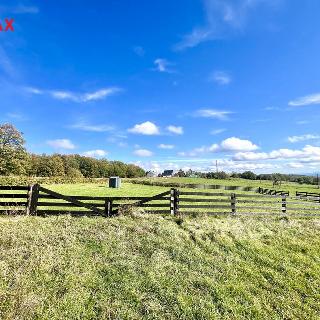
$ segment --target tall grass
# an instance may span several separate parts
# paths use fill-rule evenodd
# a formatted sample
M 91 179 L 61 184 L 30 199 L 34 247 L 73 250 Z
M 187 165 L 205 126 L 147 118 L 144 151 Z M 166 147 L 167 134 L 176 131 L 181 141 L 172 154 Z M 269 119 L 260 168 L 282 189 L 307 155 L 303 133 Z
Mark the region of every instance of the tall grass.
M 47 218 L 29 217 L 0 217 L 0 319 L 320 319 L 320 219 L 262 219 L 231 217 L 216 218 L 210 217 L 180 219 L 138 215 L 134 217 L 124 216 L 110 219 L 58 217 Z

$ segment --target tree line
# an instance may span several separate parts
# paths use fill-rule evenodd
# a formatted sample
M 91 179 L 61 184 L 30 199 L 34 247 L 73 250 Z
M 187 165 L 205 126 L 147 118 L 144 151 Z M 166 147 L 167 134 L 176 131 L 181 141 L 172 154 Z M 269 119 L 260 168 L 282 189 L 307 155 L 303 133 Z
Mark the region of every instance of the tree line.
M 192 170 L 184 171 L 180 169 L 175 175 L 179 177 L 195 177 L 211 179 L 220 179 L 239 178 L 251 180 L 268 180 L 273 181 L 274 184 L 281 185 L 281 182 L 295 182 L 301 184 L 310 184 L 319 185 L 319 178 L 316 176 L 310 176 L 294 174 L 283 174 L 279 173 L 265 174 L 256 174 L 251 171 L 247 171 L 240 173 L 235 172 L 227 173 L 223 171 L 213 172 L 197 172 Z
M 63 176 L 75 178 L 103 178 L 111 176 L 116 176 L 132 178 L 133 177 L 141 177 L 145 176 L 145 171 L 138 166 L 131 164 L 127 164 L 120 161 L 109 161 L 105 159 L 97 159 L 76 154 L 70 155 L 55 154 L 51 155 L 44 154 L 40 155 L 28 153 L 25 148 L 25 141 L 22 133 L 17 130 L 12 124 L 2 124 L 0 127 L 0 174 L 5 176 L 14 175 L 45 177 Z

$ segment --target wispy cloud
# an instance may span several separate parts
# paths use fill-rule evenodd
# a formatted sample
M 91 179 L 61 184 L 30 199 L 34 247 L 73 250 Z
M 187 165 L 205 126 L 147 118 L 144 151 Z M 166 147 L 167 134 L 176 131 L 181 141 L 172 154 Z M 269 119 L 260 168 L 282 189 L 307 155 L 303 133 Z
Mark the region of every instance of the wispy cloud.
M 120 92 L 123 89 L 116 87 L 112 87 L 100 89 L 92 92 L 78 93 L 70 91 L 60 90 L 43 90 L 38 88 L 32 87 L 26 87 L 25 90 L 29 93 L 36 95 L 43 95 L 45 94 L 50 96 L 55 99 L 60 100 L 67 100 L 79 103 L 83 103 L 102 99 Z
M 141 157 L 149 157 L 153 156 L 153 152 L 150 151 L 146 149 L 138 149 L 134 151 L 134 155 Z
M 108 155 L 108 152 L 104 150 L 98 149 L 96 150 L 92 150 L 84 152 L 81 154 L 84 156 L 96 158 L 99 158 L 104 157 Z
M 272 5 L 272 6 L 279 2 L 279 0 L 240 0 L 236 1 L 232 0 L 203 0 L 206 20 L 203 26 L 197 26 L 189 33 L 183 36 L 182 40 L 174 46 L 174 50 L 182 50 L 196 46 L 203 42 L 221 38 L 235 31 L 243 30 L 247 23 L 248 17 L 252 10 L 256 8 L 259 4 Z
M 134 46 L 133 49 L 134 53 L 140 57 L 143 57 L 145 55 L 145 51 L 143 47 L 139 46 Z
M 1 75 L 1 71 L 7 76 L 11 78 L 15 78 L 17 75 L 17 71 L 13 63 L 6 52 L 4 48 L 0 44 L 0 73 Z
M 195 116 L 200 117 L 217 119 L 222 120 L 228 120 L 230 114 L 234 113 L 232 112 L 223 110 L 209 109 L 198 109 L 194 114 Z
M 85 122 L 80 122 L 70 126 L 70 128 L 77 129 L 85 131 L 98 132 L 108 132 L 114 130 L 114 127 L 109 125 L 102 124 L 96 125 L 89 124 Z
M 226 85 L 230 84 L 232 80 L 231 75 L 224 71 L 215 71 L 209 78 L 209 80 L 215 82 L 220 85 Z
M 174 149 L 175 146 L 170 144 L 159 144 L 158 147 L 160 149 L 165 149 L 169 150 Z
M 288 141 L 291 143 L 302 142 L 302 141 L 313 140 L 319 140 L 320 138 L 320 136 L 319 135 L 309 134 L 303 134 L 305 135 L 296 136 L 292 136 L 288 137 Z
M 220 129 L 215 129 L 210 132 L 211 135 L 217 135 L 226 131 L 226 129 L 222 128 Z
M 169 132 L 174 134 L 181 135 L 184 133 L 183 127 L 182 126 L 178 126 L 170 125 L 166 127 L 167 131 L 169 131 Z
M 16 14 L 36 14 L 39 12 L 39 8 L 35 6 L 31 6 L 20 4 L 19 5 L 13 6 L 0 6 L 0 13 L 3 14 L 11 14 L 9 13 Z
M 316 94 L 309 95 L 302 97 L 296 99 L 289 102 L 289 106 L 297 107 L 302 106 L 312 105 L 316 105 L 320 104 L 320 93 L 316 93 Z
M 65 149 L 70 150 L 75 149 L 75 145 L 68 139 L 57 139 L 53 140 L 48 140 L 46 143 L 50 146 L 56 149 Z
M 172 73 L 175 71 L 169 67 L 173 65 L 174 64 L 165 59 L 159 58 L 154 61 L 155 68 L 154 70 L 159 72 L 168 73 Z
M 153 123 L 149 121 L 146 121 L 146 122 L 139 124 L 137 124 L 133 127 L 129 129 L 128 128 L 128 132 L 137 134 L 148 135 L 156 135 L 160 134 L 160 131 L 158 127 Z
M 27 118 L 24 114 L 17 112 L 10 112 L 6 114 L 8 118 L 18 121 L 23 121 L 27 120 Z
M 274 150 L 270 152 L 240 152 L 234 155 L 234 160 L 239 161 L 245 161 L 270 160 L 293 159 L 302 159 L 306 162 L 311 161 L 320 161 L 320 147 L 310 146 L 312 145 L 308 145 L 303 148 L 299 150 L 289 149 L 282 149 Z

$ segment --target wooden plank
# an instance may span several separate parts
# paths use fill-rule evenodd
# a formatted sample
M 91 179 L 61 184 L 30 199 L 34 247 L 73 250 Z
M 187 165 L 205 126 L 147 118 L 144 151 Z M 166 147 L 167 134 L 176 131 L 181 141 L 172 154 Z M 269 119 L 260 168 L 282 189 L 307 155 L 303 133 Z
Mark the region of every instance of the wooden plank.
M 1 186 L 0 184 L 0 190 L 26 190 L 26 191 L 28 190 L 28 186 Z
M 5 194 L 0 194 L 0 198 L 18 198 L 20 199 L 25 198 L 26 200 L 27 196 L 27 192 L 26 194 L 13 194 L 7 193 Z
M 194 192 L 184 191 L 180 191 L 180 196 L 186 195 L 203 196 L 210 196 L 215 197 L 226 196 L 230 196 L 230 193 L 216 193 L 210 192 L 212 193 L 202 192 Z M 183 198 L 180 197 L 180 201 L 183 201 Z
M 237 203 L 241 204 L 245 204 L 247 203 L 252 204 L 250 203 L 255 204 L 275 204 L 277 203 L 278 204 L 283 202 L 279 200 L 271 201 L 263 201 L 247 200 L 237 200 Z
M 83 207 L 87 209 L 91 210 L 96 213 L 104 215 L 104 210 L 99 209 L 86 203 L 84 203 L 70 197 L 71 196 L 66 196 L 50 190 L 42 187 L 40 187 L 40 191 L 47 193 L 57 198 L 57 199 L 61 199 L 67 201 L 76 205 L 80 207 Z
M 150 210 L 146 211 L 144 211 L 148 214 L 170 214 L 170 210 L 156 210 L 148 211 Z
M 92 212 L 93 211 L 78 211 L 74 210 L 70 211 L 52 210 L 38 210 L 37 213 L 39 215 L 63 215 L 82 216 L 100 216 L 100 214 Z
M 228 199 L 212 199 L 206 198 L 208 199 L 196 198 L 179 198 L 181 204 L 181 202 L 205 202 L 209 203 L 214 202 L 226 203 L 230 203 L 230 200 Z
M 9 201 L 0 201 L 0 206 L 26 206 L 27 204 L 27 202 L 23 202 L 17 201 L 19 202 Z
M 68 202 L 38 202 L 38 206 L 49 206 L 47 207 L 53 206 L 58 207 L 56 206 L 67 207 L 79 207 L 76 204 Z M 106 205 L 103 203 L 88 203 L 91 205 L 97 207 L 103 207 Z
M 318 212 L 320 215 L 320 209 L 318 209 L 318 210 L 314 208 L 294 207 L 290 207 L 290 204 L 288 204 L 287 207 L 287 211 L 311 211 Z
M 267 210 L 272 210 L 281 211 L 281 208 L 278 206 L 273 207 L 271 206 L 263 206 L 265 207 L 261 206 L 238 206 L 237 209 L 242 210 L 240 209 L 244 210 L 242 209 L 250 210 L 254 209 Z

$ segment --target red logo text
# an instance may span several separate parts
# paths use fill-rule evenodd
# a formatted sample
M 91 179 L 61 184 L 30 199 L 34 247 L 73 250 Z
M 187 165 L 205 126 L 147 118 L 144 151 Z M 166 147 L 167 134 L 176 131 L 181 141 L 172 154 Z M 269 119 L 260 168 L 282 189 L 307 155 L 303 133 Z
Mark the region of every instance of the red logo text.
M 14 31 L 14 27 L 13 26 L 14 19 L 6 19 L 8 18 L 4 19 L 5 23 L 2 23 L 0 20 L 0 32 L 4 31 L 5 32 L 10 31 Z

